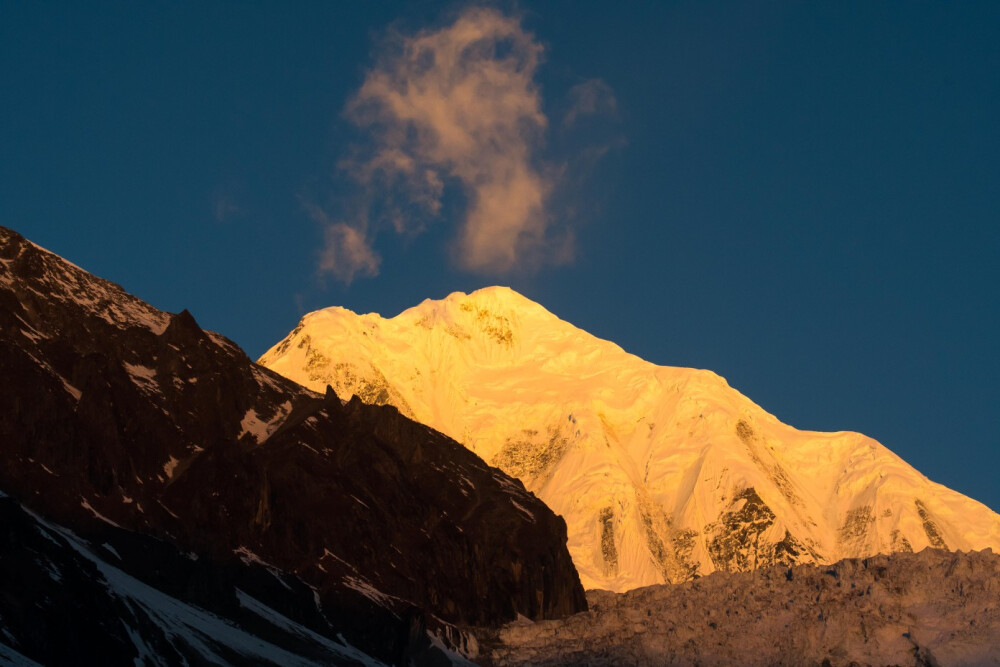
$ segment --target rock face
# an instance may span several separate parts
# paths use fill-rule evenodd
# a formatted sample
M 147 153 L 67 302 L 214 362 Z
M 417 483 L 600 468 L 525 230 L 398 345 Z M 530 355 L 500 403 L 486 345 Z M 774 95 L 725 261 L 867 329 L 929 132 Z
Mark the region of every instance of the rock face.
M 580 330 L 508 288 L 489 288 L 420 304 L 390 319 L 333 307 L 306 315 L 294 330 L 261 358 L 260 363 L 310 388 L 330 386 L 343 395 L 357 394 L 367 401 L 394 405 L 404 414 L 440 430 L 516 478 L 568 522 L 570 552 L 585 587 L 622 591 L 645 585 L 686 580 L 715 571 L 743 571 L 775 564 L 816 563 L 931 547 L 966 550 L 1000 547 L 1000 517 L 987 507 L 927 479 L 879 443 L 858 433 L 810 433 L 786 426 L 709 371 L 655 366 Z
M 10 497 L 0 497 L 0 575 L 2 582 L 0 663 L 14 665 L 59 664 L 131 665 L 136 664 L 182 664 L 373 665 L 382 663 L 340 640 L 326 637 L 332 630 L 312 589 L 298 578 L 249 559 L 215 562 L 182 553 L 172 544 L 105 524 L 88 540 L 28 512 Z M 389 611 L 369 606 L 369 613 L 382 614 L 384 624 L 394 621 Z
M 990 551 L 962 554 L 927 548 L 919 554 L 905 553 L 842 561 L 832 565 L 768 568 L 748 573 L 716 573 L 686 584 L 647 587 L 622 594 L 590 590 L 590 611 L 559 621 L 514 623 L 483 640 L 480 664 L 553 666 L 562 665 L 807 665 L 824 666 L 871 665 L 1000 665 L 1000 557 Z
M 35 512 L 86 539 L 111 524 L 131 533 L 157 538 L 209 562 L 258 561 L 294 577 L 316 590 L 330 637 L 340 633 L 381 660 L 405 660 L 431 646 L 423 627 L 459 647 L 466 638 L 454 626 L 498 624 L 516 617 L 553 618 L 585 609 L 586 600 L 566 548 L 566 524 L 521 485 L 445 436 L 404 417 L 393 407 L 368 406 L 356 399 L 344 405 L 331 390 L 318 395 L 252 363 L 237 346 L 218 334 L 201 330 L 190 313 L 166 314 L 32 244 L 12 231 L 0 227 L 0 406 L 0 488 Z

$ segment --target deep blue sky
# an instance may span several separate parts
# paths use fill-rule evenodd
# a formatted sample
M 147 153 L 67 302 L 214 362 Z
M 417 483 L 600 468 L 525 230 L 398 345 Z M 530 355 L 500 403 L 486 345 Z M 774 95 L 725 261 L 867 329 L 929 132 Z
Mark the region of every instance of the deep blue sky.
M 1000 509 L 1000 354 L 1000 2 L 650 3 L 609 11 L 607 2 L 524 2 L 515 11 L 546 52 L 535 78 L 551 125 L 536 150 L 548 161 L 576 166 L 594 145 L 613 146 L 591 169 L 569 169 L 555 214 L 576 231 L 576 259 L 569 265 L 483 276 L 455 269 L 448 251 L 461 201 L 449 200 L 443 217 L 420 236 L 380 236 L 381 274 L 345 285 L 316 272 L 324 232 L 302 202 L 334 208 L 350 187 L 336 166 L 364 136 L 341 113 L 375 61 L 376 48 L 390 23 L 405 34 L 446 23 L 462 5 L 374 2 L 258 3 L 3 3 L 0 7 L 0 222 L 165 310 L 190 309 L 202 325 L 230 336 L 255 357 L 284 335 L 304 312 L 333 304 L 391 315 L 422 300 L 496 283 L 509 284 L 563 318 L 657 364 L 711 368 L 779 418 L 802 429 L 860 431 L 875 437 L 932 478 Z M 572 86 L 597 77 L 612 90 L 618 110 L 566 134 L 558 126 Z

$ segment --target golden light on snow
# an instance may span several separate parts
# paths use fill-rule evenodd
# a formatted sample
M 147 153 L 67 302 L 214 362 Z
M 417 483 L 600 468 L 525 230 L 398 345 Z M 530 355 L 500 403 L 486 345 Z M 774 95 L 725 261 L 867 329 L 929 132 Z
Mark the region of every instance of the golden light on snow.
M 393 403 L 406 415 L 440 430 L 519 479 L 567 522 L 570 551 L 585 587 L 620 591 L 721 570 L 743 570 L 780 562 L 820 562 L 935 546 L 966 550 L 1000 547 L 1000 517 L 983 505 L 931 481 L 873 439 L 851 432 L 823 433 L 800 431 L 785 425 L 709 371 L 655 366 L 565 322 L 508 288 L 489 288 L 469 294 L 455 293 L 440 301 L 429 300 L 390 319 L 333 307 L 307 315 L 293 333 L 263 356 L 260 363 L 320 392 L 330 383 L 344 399 L 355 393 L 368 402 Z

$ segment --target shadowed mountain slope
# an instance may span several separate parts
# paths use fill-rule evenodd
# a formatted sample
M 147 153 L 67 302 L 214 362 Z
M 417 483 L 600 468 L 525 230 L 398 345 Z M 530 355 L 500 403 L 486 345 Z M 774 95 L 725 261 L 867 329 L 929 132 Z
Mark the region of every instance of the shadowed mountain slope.
M 155 538 L 216 564 L 249 559 L 293 576 L 315 590 L 332 637 L 341 632 L 355 645 L 391 662 L 430 649 L 424 626 L 459 648 L 467 638 L 456 627 L 468 624 L 497 624 L 516 617 L 553 618 L 586 608 L 584 594 L 565 546 L 566 524 L 521 485 L 445 436 L 404 417 L 395 408 L 340 401 L 332 392 L 316 394 L 252 363 L 236 345 L 220 335 L 202 330 L 189 313 L 167 314 L 0 227 L 0 406 L 0 488 L 36 513 L 85 539 L 108 525 Z

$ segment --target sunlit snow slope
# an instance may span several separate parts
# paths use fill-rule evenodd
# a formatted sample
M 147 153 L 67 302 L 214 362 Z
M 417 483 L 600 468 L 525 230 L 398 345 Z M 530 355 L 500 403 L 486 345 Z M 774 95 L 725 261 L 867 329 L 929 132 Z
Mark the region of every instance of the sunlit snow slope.
M 568 522 L 570 551 L 585 587 L 620 591 L 651 584 L 681 581 L 717 570 L 741 571 L 775 563 L 829 562 L 887 552 L 918 550 L 931 546 L 960 550 L 1000 548 L 1000 516 L 982 504 L 930 481 L 879 443 L 861 434 L 805 432 L 785 425 L 709 371 L 655 366 L 575 327 L 510 289 L 494 287 L 423 303 L 390 319 L 334 307 L 308 314 L 290 334 L 261 358 L 260 363 L 316 391 L 330 384 L 341 397 L 395 405 L 404 413 L 455 438 L 491 463 L 516 477 Z

